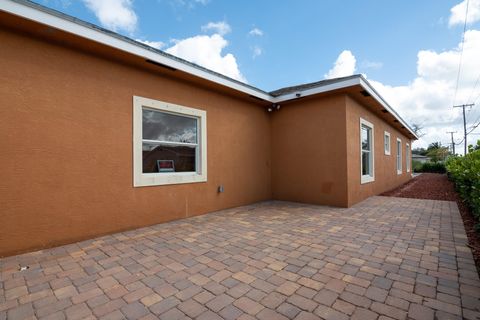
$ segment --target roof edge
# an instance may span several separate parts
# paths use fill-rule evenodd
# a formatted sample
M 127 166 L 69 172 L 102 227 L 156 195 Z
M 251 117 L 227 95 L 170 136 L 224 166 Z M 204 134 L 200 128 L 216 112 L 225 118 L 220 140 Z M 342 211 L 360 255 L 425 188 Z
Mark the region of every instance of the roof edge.
M 105 29 L 98 26 L 46 7 L 28 0 L 2 0 L 0 3 L 0 10 L 62 31 L 79 36 L 110 47 L 144 58 L 196 76 L 264 100 L 270 101 L 271 95 L 260 89 L 211 70 L 172 55 L 111 31 Z
M 387 110 L 409 131 L 416 140 L 420 139 L 419 138 L 412 128 L 409 125 L 386 101 L 377 91 L 367 80 L 367 79 L 360 75 L 360 85 L 373 97 Z
M 358 85 L 362 87 L 387 110 L 417 139 L 419 138 L 411 128 L 362 75 L 354 75 L 337 79 L 326 84 L 319 80 L 318 85 L 313 84 L 307 88 L 277 96 L 250 85 L 187 61 L 129 38 L 60 12 L 46 7 L 28 0 L 1 0 L 0 5 L 0 10 L 68 33 L 129 53 L 184 72 L 268 102 L 277 103 L 295 99 L 303 96 L 307 96 Z

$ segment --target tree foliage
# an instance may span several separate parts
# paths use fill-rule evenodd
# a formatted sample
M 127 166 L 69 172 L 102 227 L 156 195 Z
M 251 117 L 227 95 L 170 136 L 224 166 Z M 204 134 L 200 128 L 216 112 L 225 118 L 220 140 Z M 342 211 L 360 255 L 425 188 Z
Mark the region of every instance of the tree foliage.
M 441 146 L 441 142 L 434 142 L 430 144 L 426 150 L 426 156 L 430 157 L 433 162 L 445 161 L 446 158 L 451 154 L 448 147 Z
M 446 166 L 449 176 L 453 181 L 459 193 L 466 203 L 472 210 L 474 216 L 477 222 L 476 229 L 480 231 L 480 225 L 478 221 L 480 217 L 480 142 L 477 142 L 477 146 L 469 146 L 470 152 L 464 156 L 454 156 L 449 158 L 446 163 Z

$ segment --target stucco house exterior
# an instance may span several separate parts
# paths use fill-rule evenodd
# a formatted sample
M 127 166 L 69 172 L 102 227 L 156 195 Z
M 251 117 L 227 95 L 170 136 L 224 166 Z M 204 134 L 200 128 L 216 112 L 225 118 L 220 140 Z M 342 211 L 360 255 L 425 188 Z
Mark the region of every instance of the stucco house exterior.
M 361 75 L 323 81 L 267 92 L 216 73 L 101 28 L 27 1 L 2 0 L 0 4 L 0 140 L 0 256 L 68 243 L 97 236 L 266 200 L 282 200 L 334 206 L 348 207 L 368 197 L 396 187 L 410 179 L 411 144 L 417 137 L 408 125 Z

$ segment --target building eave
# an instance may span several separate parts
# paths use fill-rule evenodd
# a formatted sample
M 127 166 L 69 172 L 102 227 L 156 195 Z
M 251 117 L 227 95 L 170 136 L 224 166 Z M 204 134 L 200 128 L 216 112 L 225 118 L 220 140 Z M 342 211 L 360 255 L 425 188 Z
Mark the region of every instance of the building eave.
M 62 13 L 29 1 L 21 0 L 4 0 L 0 2 L 0 10 L 59 30 L 114 48 L 174 69 L 182 71 L 187 73 L 250 95 L 260 99 L 269 101 L 271 97 L 267 92 L 210 70 L 164 52 L 148 46 L 139 42 Z
M 299 98 L 355 86 L 360 86 L 365 90 L 379 103 L 416 139 L 419 138 L 410 127 L 373 87 L 363 76 L 359 75 L 343 78 L 324 84 L 320 82 L 315 86 L 282 95 L 276 96 L 255 87 L 210 70 L 139 42 L 89 23 L 27 0 L 2 0 L 0 4 L 0 10 L 25 19 L 60 30 L 133 55 L 206 80 L 248 95 L 266 102 L 275 104 Z

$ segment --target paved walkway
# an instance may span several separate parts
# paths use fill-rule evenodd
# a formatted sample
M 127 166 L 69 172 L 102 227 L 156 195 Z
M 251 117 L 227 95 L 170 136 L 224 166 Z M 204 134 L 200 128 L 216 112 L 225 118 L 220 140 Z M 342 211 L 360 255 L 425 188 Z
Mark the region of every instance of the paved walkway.
M 0 260 L 0 319 L 81 319 L 85 318 L 122 319 L 181 319 L 185 318 L 208 319 L 405 319 L 474 319 L 480 317 L 480 283 L 455 202 L 378 197 L 373 197 L 349 209 L 345 209 L 277 202 L 270 202 L 227 210 L 202 216 L 112 235 L 57 248 Z M 18 264 L 30 266 L 28 270 L 18 272 Z

